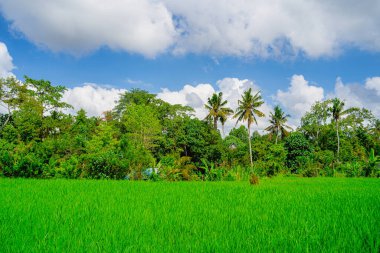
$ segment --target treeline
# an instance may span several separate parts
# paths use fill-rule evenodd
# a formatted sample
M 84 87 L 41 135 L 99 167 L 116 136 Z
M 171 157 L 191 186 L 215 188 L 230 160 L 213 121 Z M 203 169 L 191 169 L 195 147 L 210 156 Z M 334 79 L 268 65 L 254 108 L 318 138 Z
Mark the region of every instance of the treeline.
M 259 110 L 263 102 L 260 93 L 253 94 L 251 89 L 244 92 L 235 111 L 227 107 L 222 93 L 216 94 L 209 98 L 205 108 L 210 112 L 203 121 L 194 117 L 192 108 L 179 105 L 172 105 L 143 90 L 134 89 L 121 95 L 114 109 L 103 113 L 103 117 L 88 117 L 83 109 L 74 116 L 63 112 L 72 106 L 61 101 L 65 88 L 61 86 L 53 86 L 49 81 L 26 78 L 23 83 L 13 78 L 0 79 L 0 105 L 5 113 L 0 114 L 0 174 L 5 177 L 123 179 L 136 180 L 140 179 L 161 180 L 237 180 L 246 179 L 253 173 L 260 176 L 273 176 L 278 174 L 310 177 L 317 176 L 380 177 L 379 157 L 380 151 L 380 120 L 375 118 L 369 110 L 362 108 L 345 108 L 343 100 L 335 99 L 315 103 L 303 117 L 299 129 L 291 129 L 287 124 L 288 115 L 277 105 L 271 114 L 265 134 L 251 133 L 251 128 L 264 113 Z M 247 126 L 232 129 L 224 139 L 218 129 L 219 123 L 224 130 L 224 123 L 231 117 Z

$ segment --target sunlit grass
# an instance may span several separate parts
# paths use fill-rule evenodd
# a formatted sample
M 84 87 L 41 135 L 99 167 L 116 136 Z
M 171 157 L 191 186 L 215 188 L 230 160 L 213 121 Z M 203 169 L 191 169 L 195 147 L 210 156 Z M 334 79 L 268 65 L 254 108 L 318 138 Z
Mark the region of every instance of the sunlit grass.
M 128 252 L 132 251 L 147 252 L 186 252 L 190 251 L 213 252 L 242 252 L 265 251 L 292 252 L 380 252 L 380 179 L 316 178 L 276 178 L 262 180 L 258 186 L 252 186 L 247 182 L 218 182 L 214 183 L 198 182 L 137 182 L 117 181 L 0 179 L 0 252 Z

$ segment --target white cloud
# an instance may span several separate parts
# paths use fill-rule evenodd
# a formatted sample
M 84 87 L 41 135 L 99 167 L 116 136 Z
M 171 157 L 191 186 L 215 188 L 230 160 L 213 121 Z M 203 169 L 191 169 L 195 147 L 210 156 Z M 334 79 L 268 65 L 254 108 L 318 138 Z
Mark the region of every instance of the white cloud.
M 303 75 L 293 75 L 291 81 L 290 85 L 287 91 L 278 90 L 275 96 L 274 95 L 274 100 L 278 102 L 285 107 L 285 111 L 290 113 L 291 116 L 290 121 L 293 125 L 299 125 L 300 119 L 310 108 L 316 101 L 324 100 L 324 89 L 321 87 L 310 85 L 308 81 L 306 81 Z
M 127 90 L 121 89 L 109 88 L 98 86 L 100 85 L 86 83 L 84 86 L 78 87 L 70 88 L 65 92 L 62 100 L 72 105 L 75 109 L 68 112 L 74 113 L 81 109 L 83 109 L 87 112 L 88 116 L 101 116 L 103 112 L 113 109 L 116 104 L 115 101 L 119 100 L 119 95 Z
M 177 91 L 171 91 L 165 87 L 162 91 L 157 94 L 157 97 L 163 100 L 172 104 L 179 104 L 193 107 L 195 111 L 195 116 L 201 119 L 205 118 L 207 114 L 205 109 L 203 109 L 208 97 L 210 97 L 215 91 L 211 84 L 199 84 L 195 86 L 189 85 L 185 85 L 181 90 Z
M 279 0 L 182 0 L 111 0 L 106 2 L 101 0 L 33 0 L 0 0 L 0 11 L 12 24 L 13 29 L 21 32 L 31 41 L 55 51 L 65 51 L 80 54 L 106 46 L 112 49 L 138 53 L 151 57 L 163 52 L 171 52 L 182 54 L 192 52 L 216 55 L 251 56 L 267 57 L 305 54 L 310 57 L 331 56 L 336 55 L 346 47 L 350 46 L 372 51 L 380 51 L 380 1 L 376 0 L 359 1 L 355 0 L 342 0 L 328 1 L 312 0 L 308 1 L 300 0 L 287 1 Z
M 11 76 L 13 76 L 13 73 L 11 71 L 14 69 L 13 60 L 8 51 L 7 47 L 4 43 L 0 42 L 0 78 L 5 78 Z M 7 113 L 8 113 L 8 107 L 1 102 L 0 103 L 0 114 Z
M 312 104 L 313 104 L 317 101 L 321 101 L 327 98 L 332 98 L 337 97 L 342 100 L 344 100 L 347 108 L 352 107 L 356 107 L 369 109 L 378 118 L 380 118 L 380 77 L 367 78 L 364 84 L 355 83 L 353 84 L 344 84 L 341 78 L 337 78 L 334 90 L 325 96 L 323 88 L 318 86 L 310 85 L 308 81 L 301 75 L 294 75 L 291 80 L 290 86 L 286 92 L 278 90 L 276 95 L 273 97 L 275 101 L 279 102 L 285 109 L 285 111 L 290 113 L 292 117 L 290 119 L 290 124 L 298 126 L 301 118 L 305 112 L 309 111 Z
M 46 47 L 53 51 L 64 51 L 78 55 L 92 51 L 104 46 L 108 47 L 114 50 L 121 50 L 139 53 L 151 58 L 164 51 L 171 45 L 176 34 L 172 19 L 171 14 L 161 2 L 146 0 L 115 0 L 111 1 L 95 0 L 54 0 L 50 1 L 42 0 L 0 0 L 0 9 L 5 17 L 10 20 L 13 29 L 22 33 L 33 43 Z
M 374 90 L 376 91 L 378 96 L 380 96 L 380 77 L 375 77 L 371 78 L 367 78 L 365 85 L 365 88 L 370 90 Z
M 195 111 L 195 116 L 202 120 L 207 116 L 207 111 L 204 106 L 206 103 L 208 98 L 212 96 L 213 93 L 223 92 L 223 99 L 228 101 L 227 106 L 235 111 L 238 105 L 238 101 L 245 90 L 252 88 L 254 94 L 261 89 L 251 81 L 247 80 L 242 80 L 235 78 L 225 78 L 216 82 L 217 88 L 215 90 L 211 84 L 186 85 L 180 91 L 171 91 L 165 88 L 161 92 L 157 94 L 157 97 L 162 99 L 172 104 L 178 104 L 187 105 L 193 107 Z M 257 118 L 258 122 L 258 125 L 253 126 L 252 129 L 261 131 L 268 125 L 267 121 L 267 117 L 263 118 Z M 230 117 L 225 124 L 226 133 L 235 126 L 237 120 Z M 266 103 L 259 109 L 269 116 L 270 109 L 269 105 Z
M 380 77 L 373 77 L 366 80 L 364 84 L 357 84 L 359 83 L 351 84 L 344 84 L 340 78 L 337 79 L 335 86 L 334 94 L 330 94 L 329 97 L 337 97 L 345 101 L 346 107 L 357 107 L 361 108 L 363 107 L 371 110 L 374 115 L 378 118 L 380 118 Z
M 7 47 L 4 43 L 0 42 L 0 78 L 8 77 L 9 76 L 14 75 L 10 72 L 14 69 L 13 60 L 8 51 Z

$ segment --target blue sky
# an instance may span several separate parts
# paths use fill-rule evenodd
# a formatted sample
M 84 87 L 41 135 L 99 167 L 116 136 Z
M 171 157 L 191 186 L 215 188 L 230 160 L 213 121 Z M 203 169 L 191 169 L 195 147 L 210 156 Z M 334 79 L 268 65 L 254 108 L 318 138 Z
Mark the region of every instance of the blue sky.
M 268 102 L 268 109 L 278 103 L 295 115 L 295 125 L 304 111 L 315 101 L 332 96 L 340 96 L 354 106 L 366 106 L 380 114 L 380 78 L 380 32 L 380 3 L 369 0 L 358 6 L 355 1 L 337 1 L 328 5 L 315 0 L 306 5 L 304 1 L 295 1 L 291 7 L 283 1 L 248 1 L 240 0 L 233 4 L 227 1 L 171 1 L 127 0 L 110 2 L 111 7 L 103 11 L 90 5 L 101 6 L 103 1 L 71 1 L 55 0 L 49 2 L 38 0 L 31 3 L 26 0 L 0 0 L 0 42 L 5 45 L 7 53 L 12 59 L 13 68 L 6 70 L 21 79 L 24 74 L 37 79 L 43 78 L 72 89 L 72 94 L 91 82 L 92 90 L 88 89 L 93 103 L 99 102 L 94 94 L 107 89 L 105 94 L 112 95 L 111 88 L 118 91 L 135 87 L 161 94 L 160 97 L 169 101 L 198 106 L 197 101 L 203 101 L 210 92 L 222 90 L 228 93 L 228 86 L 244 88 L 250 85 L 261 91 Z M 196 87 L 200 84 L 209 84 L 214 90 L 209 87 L 184 90 L 186 84 Z M 372 97 L 370 101 L 365 102 L 365 94 L 378 92 L 379 96 Z M 81 107 L 91 106 L 66 98 Z M 357 95 L 357 87 L 363 89 L 363 95 Z M 292 84 L 302 91 L 298 93 L 291 88 Z M 195 100 L 188 99 L 190 93 L 196 96 Z M 218 82 L 226 85 L 221 88 Z M 166 88 L 166 93 L 161 90 Z

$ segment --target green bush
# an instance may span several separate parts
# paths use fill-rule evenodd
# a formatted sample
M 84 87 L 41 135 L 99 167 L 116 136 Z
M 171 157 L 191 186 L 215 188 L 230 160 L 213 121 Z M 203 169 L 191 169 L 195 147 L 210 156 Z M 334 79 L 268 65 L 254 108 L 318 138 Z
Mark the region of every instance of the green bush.
M 15 163 L 13 167 L 13 176 L 20 177 L 41 177 L 43 173 L 43 167 L 44 161 L 41 159 L 34 153 L 28 152 L 30 153 L 24 154 L 19 154 L 16 156 Z
M 369 155 L 368 160 L 365 166 L 364 167 L 364 172 L 365 176 L 380 177 L 380 156 L 376 156 L 374 150 L 375 149 L 371 149 Z
M 359 177 L 364 175 L 363 166 L 364 165 L 358 162 L 346 162 L 348 163 L 343 163 L 338 166 L 337 169 L 339 171 L 343 173 L 347 177 Z
M 166 167 L 173 167 L 175 164 L 175 158 L 171 156 L 165 156 L 161 158 L 160 161 L 161 166 Z
M 80 165 L 78 157 L 74 155 L 70 156 L 67 160 L 62 161 L 59 166 L 56 170 L 56 177 L 70 178 L 71 179 L 79 178 L 79 177 L 81 173 Z
M 321 175 L 329 177 L 333 177 L 335 174 L 335 169 L 333 167 L 327 166 L 325 167 L 324 167 L 322 171 L 324 173 Z
M 294 132 L 288 136 L 285 140 L 284 146 L 287 151 L 287 158 L 286 162 L 289 167 L 293 173 L 300 173 L 304 167 L 310 163 L 312 156 L 312 148 L 309 142 L 302 133 Z
M 320 167 L 324 168 L 330 166 L 332 166 L 333 163 L 335 158 L 334 156 L 334 152 L 330 150 L 321 150 L 314 153 L 315 160 L 320 166 Z
M 234 171 L 230 170 L 229 169 L 225 175 L 224 175 L 222 180 L 225 181 L 236 181 L 236 173 Z
M 101 152 L 93 154 L 88 154 L 83 156 L 83 176 L 86 177 L 96 179 L 109 179 L 107 178 L 116 179 L 121 179 L 125 177 L 129 173 L 128 166 L 128 162 L 125 160 L 118 154 L 111 150 L 109 151 Z

